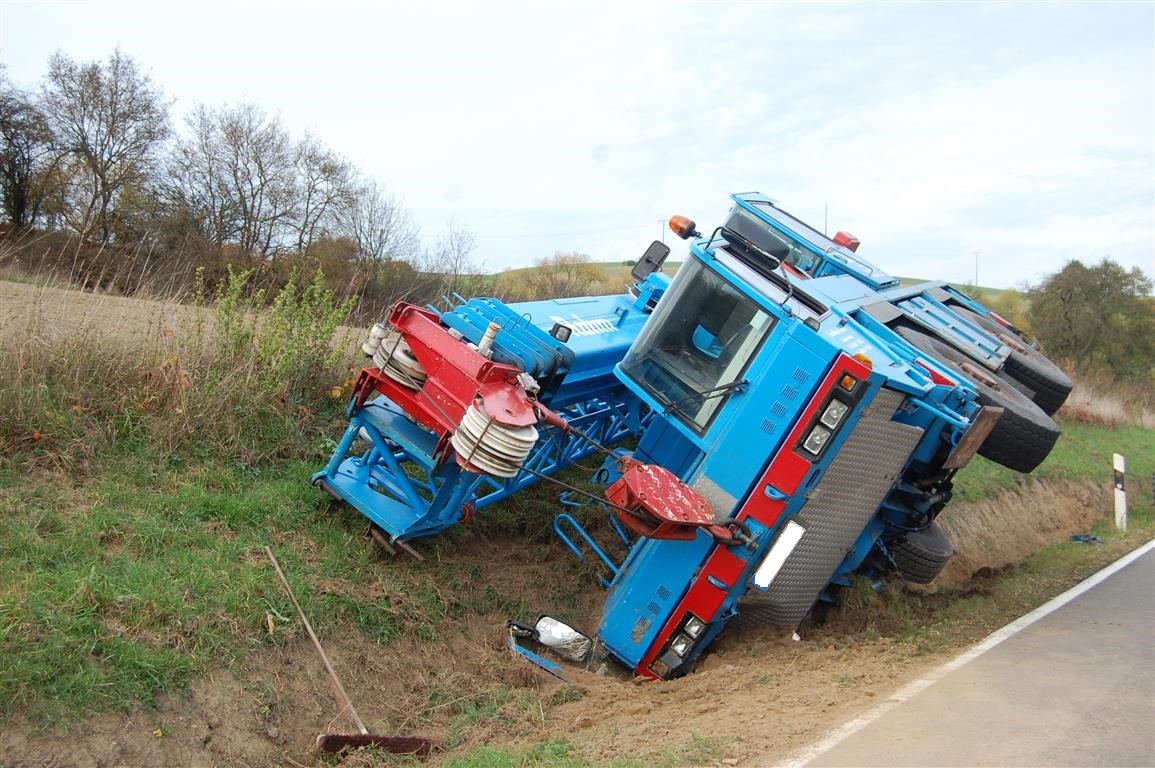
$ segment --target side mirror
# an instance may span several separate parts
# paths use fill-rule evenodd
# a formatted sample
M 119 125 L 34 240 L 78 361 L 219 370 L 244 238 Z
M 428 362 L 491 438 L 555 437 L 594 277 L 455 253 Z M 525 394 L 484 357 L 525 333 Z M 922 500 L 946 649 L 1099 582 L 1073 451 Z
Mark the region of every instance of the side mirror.
M 641 258 L 635 264 L 630 274 L 636 281 L 642 281 L 650 274 L 659 270 L 670 252 L 670 247 L 659 241 L 653 241 Z
M 583 662 L 589 655 L 593 646 L 592 639 L 573 628 L 549 616 L 541 616 L 534 625 L 535 639 L 542 644 L 552 649 L 563 657 L 575 662 Z

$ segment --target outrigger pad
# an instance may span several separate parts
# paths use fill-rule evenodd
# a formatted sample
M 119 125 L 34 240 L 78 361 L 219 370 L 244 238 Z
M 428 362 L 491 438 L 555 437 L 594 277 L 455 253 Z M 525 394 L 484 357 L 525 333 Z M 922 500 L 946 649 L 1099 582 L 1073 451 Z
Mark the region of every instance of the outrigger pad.
M 605 498 L 615 506 L 615 513 L 624 524 L 639 535 L 654 539 L 691 540 L 695 538 L 699 527 L 709 528 L 715 524 L 714 510 L 707 500 L 664 467 L 642 463 L 629 457 L 624 457 L 618 460 L 622 476 L 604 491 Z
M 346 749 L 374 746 L 395 754 L 411 754 L 419 756 L 427 756 L 435 746 L 430 739 L 418 737 L 384 736 L 372 734 L 322 734 L 317 736 L 315 743 L 315 750 L 328 753 L 336 753 Z

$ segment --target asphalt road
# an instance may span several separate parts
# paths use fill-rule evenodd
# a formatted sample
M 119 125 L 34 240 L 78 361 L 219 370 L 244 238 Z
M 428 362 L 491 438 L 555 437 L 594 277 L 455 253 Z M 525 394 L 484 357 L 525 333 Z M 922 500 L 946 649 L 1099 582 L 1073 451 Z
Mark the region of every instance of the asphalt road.
M 1155 766 L 1155 545 L 1154 541 L 1114 566 L 1114 573 L 1097 575 L 996 635 L 931 676 L 898 692 L 891 702 L 845 726 L 801 755 L 791 766 Z

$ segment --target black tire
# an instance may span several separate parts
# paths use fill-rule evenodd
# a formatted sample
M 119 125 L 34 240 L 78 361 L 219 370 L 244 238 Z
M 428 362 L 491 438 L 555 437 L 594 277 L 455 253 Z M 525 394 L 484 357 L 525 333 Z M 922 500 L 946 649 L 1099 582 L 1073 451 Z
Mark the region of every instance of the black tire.
M 1048 415 L 1054 414 L 1065 402 L 1072 389 L 1072 383 L 1067 375 L 1038 349 L 1021 338 L 1023 351 L 1013 350 L 1005 363 L 1003 370 L 1008 377 L 1021 384 L 1033 393 L 1032 399 Z M 951 305 L 952 311 L 996 336 L 1005 334 L 1010 335 L 1010 331 L 994 321 L 966 308 Z
M 933 521 L 929 527 L 920 531 L 910 532 L 888 543 L 888 548 L 900 576 L 908 582 L 923 584 L 929 583 L 940 574 L 954 552 L 953 547 L 945 531 Z
M 1005 410 L 979 449 L 979 454 L 1012 470 L 1025 473 L 1032 471 L 1048 456 L 1061 431 L 1058 425 L 1030 399 L 1007 379 L 998 374 L 987 374 L 997 383 L 994 387 L 968 374 L 961 366 L 970 361 L 967 356 L 947 343 L 924 332 L 905 326 L 893 329 L 907 342 L 936 360 L 976 388 L 980 405 L 1001 407 Z

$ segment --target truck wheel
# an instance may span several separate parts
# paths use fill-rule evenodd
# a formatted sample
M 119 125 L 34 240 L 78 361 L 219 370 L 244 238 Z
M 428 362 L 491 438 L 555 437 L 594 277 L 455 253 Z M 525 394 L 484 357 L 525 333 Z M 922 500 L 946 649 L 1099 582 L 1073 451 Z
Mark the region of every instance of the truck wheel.
M 953 547 L 945 531 L 933 521 L 929 527 L 920 531 L 912 531 L 888 543 L 888 548 L 900 576 L 907 581 L 919 584 L 927 584 L 939 575 L 954 552 Z
M 1026 473 L 1036 468 L 1049 454 L 1061 431 L 1057 424 L 1021 391 L 1000 374 L 987 374 L 995 382 L 993 386 L 968 374 L 961 366 L 971 361 L 965 354 L 946 343 L 921 331 L 905 326 L 893 329 L 909 343 L 939 362 L 976 389 L 980 405 L 1003 407 L 1004 412 L 978 451 L 984 457 L 1015 471 Z
M 1023 342 L 1023 351 L 1013 350 L 1006 362 L 1003 369 L 1007 376 L 1034 392 L 1033 400 L 1047 415 L 1052 415 L 1062 406 L 1072 389 L 1072 383 L 1066 374 L 1039 350 Z M 992 320 L 961 306 L 951 305 L 951 310 L 996 336 L 1012 332 Z

